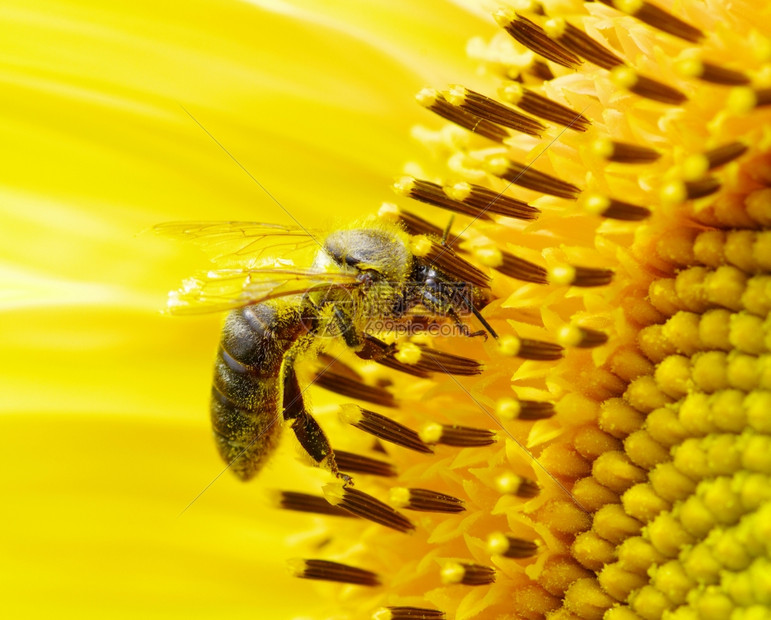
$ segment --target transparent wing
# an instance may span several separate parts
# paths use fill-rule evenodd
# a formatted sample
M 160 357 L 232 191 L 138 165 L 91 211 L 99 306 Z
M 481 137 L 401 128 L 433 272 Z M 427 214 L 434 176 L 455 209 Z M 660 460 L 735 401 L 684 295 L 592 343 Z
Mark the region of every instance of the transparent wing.
M 256 304 L 276 298 L 302 294 L 315 287 L 353 287 L 359 285 L 355 274 L 339 273 L 322 273 L 300 269 L 262 269 L 229 269 L 213 270 L 199 276 L 187 279 L 179 290 L 170 292 L 167 307 L 170 313 L 177 315 L 188 315 L 224 311 Z
M 308 249 L 321 248 L 321 237 L 318 232 L 297 227 L 258 222 L 240 221 L 183 221 L 162 223 L 153 227 L 154 232 L 167 237 L 189 241 L 199 246 L 217 266 L 223 268 L 232 267 L 257 268 L 269 258 L 274 259 L 291 260 L 294 255 Z

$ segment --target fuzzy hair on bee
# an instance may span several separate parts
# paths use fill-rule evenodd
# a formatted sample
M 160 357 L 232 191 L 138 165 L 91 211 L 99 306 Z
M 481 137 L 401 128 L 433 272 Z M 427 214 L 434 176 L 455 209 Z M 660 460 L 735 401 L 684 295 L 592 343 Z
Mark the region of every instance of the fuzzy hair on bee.
M 186 281 L 181 289 L 170 294 L 169 311 L 175 315 L 228 310 L 215 364 L 210 403 L 212 430 L 220 456 L 243 481 L 255 477 L 277 447 L 283 420 L 290 425 L 299 443 L 314 463 L 348 482 L 350 477 L 339 471 L 329 440 L 306 406 L 295 366 L 310 350 L 323 351 L 330 338 L 341 342 L 358 357 L 413 374 L 441 371 L 462 375 L 465 367 L 454 360 L 449 369 L 439 365 L 412 366 L 397 360 L 395 347 L 382 340 L 378 332 L 384 321 L 397 326 L 419 308 L 424 322 L 451 321 L 466 336 L 485 334 L 484 330 L 471 333 L 461 318 L 473 313 L 491 334 L 496 335 L 478 312 L 489 287 L 489 278 L 436 236 L 411 235 L 398 225 L 380 218 L 370 218 L 330 232 L 322 239 L 302 228 L 254 222 L 171 222 L 154 227 L 159 234 L 194 242 L 208 252 L 216 268 Z M 308 268 L 296 267 L 287 256 L 316 247 L 315 257 Z

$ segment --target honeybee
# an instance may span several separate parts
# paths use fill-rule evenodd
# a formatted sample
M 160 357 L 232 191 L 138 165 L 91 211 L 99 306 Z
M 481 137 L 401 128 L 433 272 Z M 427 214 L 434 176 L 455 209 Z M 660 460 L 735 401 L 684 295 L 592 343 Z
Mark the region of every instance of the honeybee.
M 211 254 L 216 268 L 201 276 L 186 280 L 178 291 L 170 293 L 168 306 L 171 313 L 184 314 L 228 310 L 216 359 L 210 404 L 212 428 L 219 454 L 237 476 L 246 481 L 258 473 L 277 446 L 282 424 L 276 423 L 279 418 L 289 422 L 301 446 L 314 463 L 350 483 L 350 478 L 339 472 L 328 438 L 307 408 L 295 368 L 297 361 L 311 350 L 323 350 L 327 337 L 341 341 L 360 358 L 404 368 L 394 357 L 395 349 L 372 332 L 372 324 L 397 323 L 418 307 L 430 321 L 450 321 L 468 336 L 485 334 L 484 330 L 471 333 L 461 318 L 473 313 L 491 334 L 496 335 L 478 312 L 489 286 L 489 277 L 456 254 L 442 239 L 410 235 L 397 225 L 375 218 L 330 233 L 321 241 L 303 228 L 253 222 L 171 222 L 154 227 L 158 233 L 196 242 Z M 312 265 L 300 269 L 283 257 L 318 245 Z M 264 258 L 270 252 L 281 252 L 282 259 Z

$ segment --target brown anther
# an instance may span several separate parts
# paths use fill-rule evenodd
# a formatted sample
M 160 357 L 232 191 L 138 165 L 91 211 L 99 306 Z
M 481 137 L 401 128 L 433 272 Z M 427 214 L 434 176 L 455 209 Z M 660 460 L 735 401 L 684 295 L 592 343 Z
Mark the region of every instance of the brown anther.
M 483 288 L 489 288 L 490 284 L 490 278 L 486 274 L 470 263 L 456 254 L 449 246 L 431 240 L 430 244 L 422 257 L 430 264 L 436 267 L 441 271 L 461 281 Z
M 745 153 L 748 148 L 746 144 L 739 141 L 727 144 L 708 151 L 704 154 L 708 162 L 708 169 L 711 170 L 719 167 L 736 159 Z
M 431 223 L 412 212 L 389 204 L 388 214 L 396 219 L 408 234 L 415 236 L 423 235 L 441 238 L 443 232 L 442 228 Z M 383 213 L 384 210 L 382 206 L 379 213 Z
M 520 341 L 520 350 L 517 356 L 525 359 L 542 361 L 551 360 L 557 360 L 562 358 L 564 350 L 560 345 L 544 341 L 532 339 L 522 338 Z
M 685 95 L 673 88 L 652 79 L 640 75 L 632 68 L 624 65 L 620 65 L 611 70 L 611 78 L 614 84 L 619 88 L 626 89 L 642 97 L 668 104 L 679 105 L 688 100 Z
M 344 421 L 359 429 L 387 442 L 392 443 L 417 452 L 426 453 L 432 453 L 433 449 L 422 441 L 417 432 L 383 415 L 349 404 L 342 407 L 340 414 Z
M 422 367 L 419 367 L 418 364 L 412 364 L 403 362 L 396 359 L 392 356 L 386 356 L 376 360 L 377 363 L 385 367 L 420 378 L 427 378 L 431 376 L 431 371 L 426 370 Z
M 482 219 L 489 220 L 490 216 L 485 211 L 478 208 L 469 206 L 464 202 L 455 199 L 446 193 L 440 184 L 411 177 L 402 177 L 395 182 L 393 187 L 396 192 L 412 199 L 445 209 L 449 211 Z
M 315 559 L 297 559 L 289 562 L 290 572 L 295 576 L 300 578 L 329 581 L 368 586 L 377 586 L 381 583 L 378 575 L 371 571 L 332 561 Z
M 771 88 L 767 88 L 765 89 L 756 89 L 755 91 L 756 103 L 755 107 L 760 107 L 764 106 L 771 105 Z
M 392 477 L 396 476 L 396 472 L 392 464 L 376 459 L 346 451 L 335 450 L 334 453 L 337 466 L 340 471 L 351 473 L 357 473 L 373 475 L 385 477 Z
M 417 346 L 420 350 L 420 359 L 413 364 L 407 365 L 429 373 L 441 373 L 459 376 L 473 376 L 481 373 L 483 369 L 482 364 L 475 359 L 459 356 L 432 348 L 424 345 L 418 344 Z
M 598 195 L 592 195 L 586 197 L 584 201 L 584 208 L 590 213 L 611 219 L 626 221 L 639 221 L 648 218 L 651 214 L 650 210 L 647 208 L 616 199 Z
M 599 269 L 580 267 L 574 267 L 575 271 L 575 277 L 572 285 L 579 287 L 586 287 L 603 286 L 608 284 L 612 281 L 614 273 L 612 270 L 604 269 Z
M 563 354 L 563 347 L 557 344 L 539 340 L 524 338 L 520 338 L 512 334 L 508 334 L 499 338 L 498 343 L 499 351 L 504 355 L 526 359 L 542 361 L 561 359 Z
M 537 496 L 540 491 L 540 487 L 533 481 L 527 478 L 511 473 L 503 473 L 496 478 L 495 483 L 497 490 L 502 494 L 515 496 L 528 499 Z
M 551 39 L 541 27 L 519 14 L 515 14 L 505 9 L 501 9 L 494 14 L 499 25 L 505 29 L 507 33 L 524 46 L 543 57 L 567 68 L 575 69 L 582 64 L 581 59 L 572 52 L 559 43 Z
M 576 325 L 566 325 L 558 332 L 558 340 L 564 347 L 589 348 L 596 347 L 605 344 L 609 338 L 606 333 Z
M 532 64 L 525 70 L 531 75 L 542 81 L 549 81 L 555 78 L 555 76 L 551 69 L 546 62 L 537 59 L 532 62 Z
M 431 223 L 410 211 L 398 208 L 394 205 L 388 205 L 384 204 L 379 211 L 379 215 L 385 216 L 385 213 L 393 221 L 398 222 L 411 236 L 426 236 L 441 239 L 444 233 L 443 229 Z M 465 240 L 462 236 L 450 234 L 446 240 L 445 244 L 451 247 L 457 246 Z
M 446 618 L 446 614 L 439 610 L 406 606 L 391 606 L 381 608 L 373 614 L 372 620 L 442 620 Z
M 751 80 L 747 75 L 738 71 L 722 67 L 712 63 L 701 61 L 700 71 L 697 77 L 702 80 L 712 83 L 729 86 L 740 86 L 749 84 Z
M 324 497 L 299 492 L 287 491 L 280 491 L 277 503 L 280 508 L 288 510 L 332 516 L 351 518 L 356 516 L 336 506 L 331 505 Z
M 539 284 L 545 284 L 548 282 L 546 269 L 532 262 L 519 258 L 508 252 L 501 251 L 502 263 L 496 270 L 503 274 L 518 280 Z
M 566 106 L 557 103 L 544 96 L 527 89 L 516 82 L 512 82 L 502 87 L 499 92 L 504 99 L 523 110 L 545 120 L 582 132 L 587 130 L 591 123 L 586 117 Z
M 539 542 L 496 532 L 489 536 L 487 542 L 487 549 L 490 554 L 510 558 L 525 558 L 534 556 L 538 551 L 540 547 Z
M 744 115 L 749 113 L 753 110 L 764 106 L 771 105 L 771 88 L 759 89 L 755 89 L 749 86 L 740 86 L 732 89 L 727 102 L 727 106 L 734 114 Z
M 623 10 L 643 22 L 657 29 L 696 44 L 704 35 L 700 30 L 683 21 L 664 10 L 644 0 L 638 3 L 629 3 L 630 10 L 625 7 L 617 0 L 599 0 L 610 6 L 614 6 Z
M 549 269 L 549 281 L 554 284 L 568 285 L 580 287 L 587 287 L 604 286 L 608 284 L 612 281 L 614 273 L 612 270 L 583 267 L 567 265 L 561 265 Z
M 512 183 L 538 192 L 568 199 L 575 199 L 581 190 L 572 184 L 533 169 L 528 165 L 512 161 L 504 157 L 495 157 L 487 161 L 487 168 L 491 173 Z
M 548 21 L 545 30 L 550 37 L 578 56 L 598 66 L 608 70 L 624 63 L 618 57 L 581 30 L 559 18 Z
M 495 582 L 496 574 L 496 570 L 490 567 L 472 563 L 448 562 L 443 567 L 441 571 L 441 578 L 443 583 L 448 584 L 460 584 L 474 586 L 488 585 Z
M 480 217 L 487 213 L 491 213 L 523 220 L 534 220 L 540 215 L 540 210 L 520 200 L 508 196 L 501 192 L 496 192 L 485 187 L 465 182 L 450 186 L 446 186 L 442 189 L 451 198 L 464 204 L 473 209 L 476 217 Z
M 604 139 L 600 139 L 595 142 L 593 146 L 594 152 L 608 161 L 631 164 L 641 164 L 654 162 L 660 158 L 660 153 L 650 148 L 632 144 Z
M 638 75 L 636 83 L 629 88 L 630 91 L 642 97 L 668 104 L 677 105 L 683 104 L 688 99 L 685 95 L 677 90 L 653 79 Z
M 382 443 L 382 442 L 377 439 L 374 439 L 371 447 L 372 451 L 382 454 L 386 455 L 387 453 L 385 447 Z
M 718 191 L 721 185 L 720 181 L 714 177 L 706 177 L 697 181 L 689 181 L 683 183 L 686 195 L 688 199 L 695 199 L 704 197 L 712 194 Z
M 417 511 L 427 512 L 450 513 L 457 513 L 465 511 L 464 503 L 461 499 L 431 490 L 427 489 L 395 487 L 390 490 L 390 499 L 392 503 L 401 508 Z
M 496 402 L 495 413 L 500 420 L 510 421 L 513 420 L 533 420 L 544 419 L 550 417 L 555 413 L 553 404 L 548 402 L 525 400 L 521 400 L 516 397 L 505 397 L 500 399 Z
M 491 248 L 479 248 L 475 250 L 475 255 L 479 262 L 494 269 L 503 274 L 518 280 L 540 284 L 545 284 L 548 282 L 546 269 L 536 264 L 516 256 L 507 251 L 501 250 L 495 246 Z
M 350 512 L 357 516 L 400 532 L 407 532 L 415 529 L 414 524 L 408 519 L 391 507 L 372 496 L 359 490 L 336 483 L 324 485 L 323 489 L 325 496 L 330 503 Z
M 453 86 L 450 90 L 442 93 L 449 103 L 488 121 L 528 135 L 540 137 L 546 127 L 538 121 L 520 113 L 486 96 L 461 86 Z
M 367 402 L 386 407 L 395 407 L 396 403 L 393 395 L 387 390 L 381 387 L 368 385 L 359 380 L 327 369 L 316 374 L 313 380 L 314 384 L 325 389 L 347 397 Z
M 517 419 L 529 421 L 544 419 L 551 417 L 555 414 L 554 404 L 550 402 L 527 400 L 518 400 L 520 408 Z
M 432 89 L 423 89 L 416 97 L 420 104 L 445 119 L 482 136 L 497 142 L 501 142 L 510 136 L 509 132 L 497 125 L 451 104 L 439 93 Z
M 419 434 L 420 438 L 427 444 L 441 444 L 456 447 L 479 447 L 493 444 L 497 440 L 495 432 L 490 430 L 456 425 L 443 425 L 435 423 L 429 423 L 422 428 Z

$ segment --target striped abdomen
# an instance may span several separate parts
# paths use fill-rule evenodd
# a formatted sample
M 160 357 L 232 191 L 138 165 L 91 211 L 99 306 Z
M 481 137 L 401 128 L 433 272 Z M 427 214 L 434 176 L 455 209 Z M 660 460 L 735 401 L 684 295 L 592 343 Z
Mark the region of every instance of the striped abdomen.
M 299 309 L 283 300 L 268 302 L 235 310 L 229 314 L 224 325 L 214 373 L 211 403 L 211 418 L 215 441 L 221 456 L 241 479 L 247 480 L 256 474 L 277 445 L 282 424 L 282 389 L 280 380 L 282 364 L 287 352 L 305 332 Z

